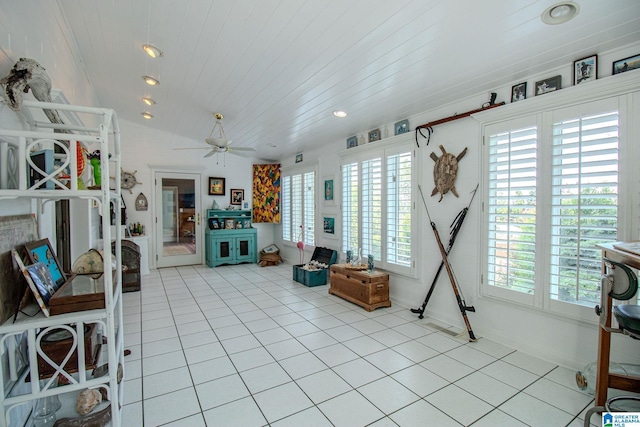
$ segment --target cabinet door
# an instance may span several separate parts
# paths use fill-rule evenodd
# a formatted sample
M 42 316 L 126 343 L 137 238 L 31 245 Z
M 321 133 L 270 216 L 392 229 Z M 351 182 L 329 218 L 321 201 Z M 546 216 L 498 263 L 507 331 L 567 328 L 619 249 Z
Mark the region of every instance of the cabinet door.
M 240 262 L 253 261 L 254 257 L 254 236 L 249 236 L 235 237 L 235 248 L 236 252 L 235 257 L 236 261 Z
M 215 242 L 216 246 L 215 251 L 214 262 L 229 262 L 234 260 L 233 248 L 231 239 L 216 239 Z

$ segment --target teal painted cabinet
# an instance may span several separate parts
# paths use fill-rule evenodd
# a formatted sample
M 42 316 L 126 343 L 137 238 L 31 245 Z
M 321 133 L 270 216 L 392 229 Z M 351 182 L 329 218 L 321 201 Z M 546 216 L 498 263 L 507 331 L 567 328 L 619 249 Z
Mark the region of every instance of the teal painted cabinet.
M 251 210 L 236 211 L 221 210 L 207 210 L 207 229 L 205 233 L 206 249 L 205 247 L 206 263 L 210 268 L 225 264 L 237 264 L 247 262 L 257 263 L 257 230 L 251 226 Z

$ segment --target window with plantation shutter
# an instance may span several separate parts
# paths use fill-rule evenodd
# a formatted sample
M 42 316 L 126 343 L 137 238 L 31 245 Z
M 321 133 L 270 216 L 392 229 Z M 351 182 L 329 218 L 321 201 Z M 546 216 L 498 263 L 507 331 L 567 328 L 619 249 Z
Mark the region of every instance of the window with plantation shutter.
M 281 208 L 282 212 L 282 237 L 284 241 L 295 243 L 301 240 L 307 245 L 311 246 L 315 245 L 315 170 L 298 171 L 292 172 L 284 170 L 282 174 L 281 194 L 282 198 Z
M 387 245 L 386 256 L 388 262 L 410 268 L 412 260 L 411 238 L 412 228 L 412 213 L 413 209 L 412 198 L 412 152 L 399 153 L 387 157 L 387 174 L 386 178 L 387 198 Z
M 357 249 L 359 242 L 359 211 L 360 207 L 359 198 L 359 162 L 352 162 L 342 166 L 342 250 L 345 254 L 347 250 L 352 250 L 355 246 Z
M 482 286 L 484 293 L 570 316 L 581 317 L 584 309 L 596 306 L 600 301 L 601 252 L 596 245 L 620 240 L 619 185 L 621 181 L 619 169 L 620 156 L 618 99 L 612 98 L 539 113 L 484 127 L 486 148 L 485 167 L 486 172 L 484 222 L 486 264 Z
M 534 278 L 535 264 L 536 222 L 537 130 L 535 126 L 500 132 L 489 136 L 489 157 L 488 224 L 488 248 L 489 252 L 487 281 L 488 285 L 533 295 L 535 287 Z
M 601 251 L 594 246 L 600 243 L 617 241 L 618 193 L 618 112 L 601 114 L 562 121 L 553 124 L 552 216 L 550 293 L 552 299 L 584 305 L 593 306 L 600 301 Z
M 414 249 L 416 242 L 412 237 L 415 230 L 413 216 L 415 212 L 415 205 L 412 200 L 415 187 L 415 154 L 413 145 L 408 143 L 377 150 L 369 150 L 358 154 L 357 160 L 351 157 L 343 159 L 341 172 L 342 204 L 342 251 L 361 249 L 363 260 L 369 255 L 373 255 L 376 265 L 388 271 L 409 275 L 415 275 Z
M 380 158 L 362 161 L 362 205 L 361 210 L 362 214 L 361 229 L 361 246 L 363 256 L 373 254 L 375 259 L 381 260 L 382 222 L 382 162 Z

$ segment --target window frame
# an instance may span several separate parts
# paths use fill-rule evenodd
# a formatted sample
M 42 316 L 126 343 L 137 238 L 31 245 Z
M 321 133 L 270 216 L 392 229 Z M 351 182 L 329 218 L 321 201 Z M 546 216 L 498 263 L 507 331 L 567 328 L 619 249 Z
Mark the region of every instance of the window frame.
M 488 200 L 488 143 L 489 131 L 499 125 L 509 128 L 508 123 L 535 117 L 538 128 L 541 155 L 537 162 L 550 160 L 553 141 L 553 124 L 559 121 L 559 114 L 575 109 L 574 118 L 606 112 L 600 107 L 608 102 L 616 105 L 618 116 L 618 138 L 619 142 L 618 171 L 618 206 L 617 235 L 619 240 L 630 240 L 632 216 L 631 208 L 637 196 L 629 192 L 633 177 L 631 158 L 635 150 L 629 137 L 633 109 L 632 100 L 640 98 L 640 80 L 631 83 L 614 81 L 595 86 L 592 91 L 587 91 L 582 87 L 571 88 L 544 97 L 532 99 L 529 104 L 510 105 L 502 111 L 475 114 L 474 118 L 481 122 L 481 135 L 483 146 L 481 158 L 481 172 L 483 209 L 479 219 L 481 234 L 478 247 L 483 262 L 479 263 L 480 285 L 480 296 L 493 298 L 566 317 L 595 323 L 597 319 L 593 319 L 593 308 L 586 306 L 552 299 L 550 293 L 550 256 L 547 252 L 543 265 L 536 264 L 536 270 L 547 284 L 543 286 L 537 283 L 533 297 L 513 295 L 520 293 L 488 286 L 486 262 L 488 258 L 488 213 L 485 207 Z M 550 248 L 551 230 L 551 191 L 552 167 L 550 166 L 547 174 L 541 181 L 545 187 L 544 198 L 540 204 L 546 208 L 546 215 L 541 215 L 542 221 L 536 224 L 545 232 L 540 235 L 544 241 L 543 248 Z M 518 129 L 514 124 L 510 129 Z
M 358 225 L 358 247 L 361 248 L 363 236 L 360 232 L 363 219 L 361 202 L 362 181 L 361 168 L 362 162 L 379 158 L 381 165 L 381 216 L 383 220 L 381 224 L 381 259 L 375 259 L 376 267 L 390 272 L 409 277 L 415 278 L 417 273 L 416 264 L 416 253 L 418 246 L 418 238 L 413 237 L 417 235 L 417 223 L 419 219 L 416 207 L 416 198 L 419 181 L 419 163 L 414 142 L 406 135 L 392 137 L 376 143 L 357 147 L 340 152 L 340 169 L 339 173 L 340 185 L 340 221 L 341 225 L 340 250 L 343 256 L 345 255 L 345 224 L 344 217 L 345 209 L 344 202 L 345 192 L 349 189 L 344 181 L 343 168 L 347 165 L 358 163 L 358 208 L 356 212 Z M 410 235 L 412 236 L 410 244 L 411 258 L 407 267 L 387 261 L 387 240 L 389 231 L 385 221 L 387 217 L 389 205 L 387 198 L 388 189 L 387 172 L 387 162 L 389 157 L 408 152 L 411 156 L 411 203 L 410 210 L 411 214 Z M 365 260 L 368 254 L 363 250 L 362 256 Z

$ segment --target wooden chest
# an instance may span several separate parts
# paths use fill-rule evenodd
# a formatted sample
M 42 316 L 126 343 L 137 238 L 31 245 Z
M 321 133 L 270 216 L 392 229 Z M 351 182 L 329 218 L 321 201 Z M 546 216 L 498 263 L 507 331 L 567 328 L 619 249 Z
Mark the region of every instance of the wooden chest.
M 330 267 L 331 272 L 330 277 L 330 288 L 328 292 L 363 307 L 368 311 L 372 311 L 380 307 L 390 307 L 391 303 L 389 299 L 389 274 L 376 271 L 372 272 L 354 270 L 347 268 L 345 264 L 335 264 Z

